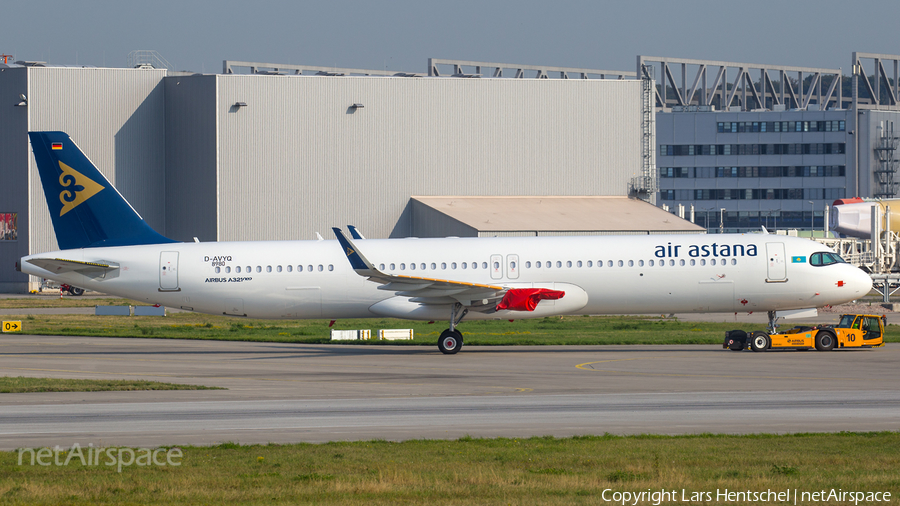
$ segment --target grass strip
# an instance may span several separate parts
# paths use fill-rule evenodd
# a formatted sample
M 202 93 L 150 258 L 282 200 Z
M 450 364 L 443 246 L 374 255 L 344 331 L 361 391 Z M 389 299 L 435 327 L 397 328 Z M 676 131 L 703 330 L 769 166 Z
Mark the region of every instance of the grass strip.
M 65 295 L 64 299 L 57 296 L 49 296 L 22 298 L 0 298 L 0 309 L 39 308 L 74 308 L 93 307 L 98 305 L 103 306 L 147 305 L 147 303 L 143 303 L 127 299 L 111 297 L 110 298 L 80 297 Z
M 0 452 L 0 497 L 5 504 L 331 504 L 353 505 L 406 504 L 617 504 L 603 498 L 615 492 L 674 492 L 676 499 L 654 502 L 649 496 L 637 504 L 757 504 L 756 500 L 726 500 L 716 495 L 725 492 L 805 492 L 834 491 L 891 492 L 891 504 L 900 490 L 900 432 L 785 435 L 604 436 L 479 439 L 465 438 L 453 441 L 419 440 L 398 443 L 382 441 L 246 446 L 228 443 L 210 447 L 182 447 L 181 466 L 128 465 L 119 472 L 102 457 L 97 465 L 83 465 L 75 458 L 67 465 L 32 466 L 26 456 L 19 466 L 17 452 Z M 819 500 L 814 504 L 848 504 L 846 500 Z
M 165 383 L 153 381 L 133 380 L 103 380 L 67 379 L 0 376 L 0 393 L 65 392 L 125 391 L 150 390 L 208 390 L 221 388 L 196 385 Z
M 410 328 L 414 330 L 415 339 L 410 341 L 330 341 L 329 320 L 259 320 L 193 313 L 175 313 L 165 317 L 136 317 L 77 315 L 41 315 L 5 316 L 4 319 L 22 319 L 24 334 L 193 339 L 303 343 L 321 343 L 377 345 L 392 344 L 434 346 L 446 322 L 434 323 L 381 318 L 338 320 L 334 329 L 371 329 L 374 337 L 378 329 Z M 467 345 L 600 345 L 623 344 L 722 344 L 725 331 L 735 329 L 760 330 L 765 326 L 738 323 L 684 322 L 674 318 L 639 316 L 568 316 L 510 321 L 505 320 L 465 321 L 460 327 Z M 900 342 L 900 325 L 890 324 L 886 331 L 886 342 Z

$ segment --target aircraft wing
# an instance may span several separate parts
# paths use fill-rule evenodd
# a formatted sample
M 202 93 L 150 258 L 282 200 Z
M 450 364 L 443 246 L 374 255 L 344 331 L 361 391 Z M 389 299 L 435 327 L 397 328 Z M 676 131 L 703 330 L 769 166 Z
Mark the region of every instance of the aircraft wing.
M 397 296 L 408 297 L 410 301 L 425 305 L 432 304 L 452 304 L 457 302 L 473 310 L 488 313 L 492 313 L 499 310 L 524 311 L 534 311 L 539 301 L 562 299 L 565 295 L 564 291 L 541 288 L 514 288 L 498 285 L 482 284 L 413 276 L 388 274 L 377 269 L 342 232 L 339 228 L 332 228 L 354 270 L 360 275 L 380 284 L 379 289 L 395 292 Z
M 26 261 L 40 268 L 56 273 L 76 272 L 88 275 L 104 274 L 110 271 L 120 269 L 117 264 L 106 262 L 88 262 L 56 258 L 33 258 Z
M 399 296 L 409 297 L 411 301 L 423 304 L 445 304 L 457 302 L 474 309 L 493 310 L 502 299 L 509 289 L 502 286 L 402 275 L 394 275 L 382 272 L 374 266 L 342 232 L 339 228 L 333 228 L 345 254 L 356 272 L 374 282 L 382 284 L 378 288 L 382 290 L 393 291 Z

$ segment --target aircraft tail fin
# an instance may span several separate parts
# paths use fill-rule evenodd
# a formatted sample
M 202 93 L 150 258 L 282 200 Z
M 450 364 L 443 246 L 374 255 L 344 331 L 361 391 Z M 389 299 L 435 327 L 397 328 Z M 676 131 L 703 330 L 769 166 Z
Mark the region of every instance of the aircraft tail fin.
M 176 242 L 159 234 L 150 227 L 75 144 L 65 132 L 28 132 L 60 250 L 90 247 L 169 243 Z

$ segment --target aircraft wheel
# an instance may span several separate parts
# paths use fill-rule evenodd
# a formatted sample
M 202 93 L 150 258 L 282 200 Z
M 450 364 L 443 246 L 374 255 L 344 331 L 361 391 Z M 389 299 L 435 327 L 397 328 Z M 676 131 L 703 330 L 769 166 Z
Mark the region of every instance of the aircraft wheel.
M 71 287 L 68 291 L 71 295 L 75 296 L 79 296 L 83 295 L 84 291 L 84 289 L 76 287 Z
M 766 351 L 770 344 L 770 339 L 768 335 L 764 332 L 759 331 L 755 332 L 751 336 L 750 345 L 751 349 L 755 352 L 759 352 Z
M 836 339 L 834 335 L 830 332 L 821 331 L 817 333 L 815 340 L 815 346 L 818 351 L 830 351 L 834 349 L 836 343 Z
M 459 331 L 447 329 L 441 335 L 438 342 L 438 347 L 441 352 L 445 354 L 456 354 L 462 347 L 463 343 L 463 339 L 462 335 Z

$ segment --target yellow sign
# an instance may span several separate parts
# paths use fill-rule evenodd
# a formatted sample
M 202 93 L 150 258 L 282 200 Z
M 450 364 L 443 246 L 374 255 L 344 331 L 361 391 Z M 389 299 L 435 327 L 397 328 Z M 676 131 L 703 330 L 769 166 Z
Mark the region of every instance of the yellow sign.
M 71 168 L 67 165 L 60 161 L 59 164 L 62 172 L 59 178 L 60 185 L 64 188 L 60 194 L 60 200 L 63 206 L 60 212 L 61 217 L 97 193 L 104 189 L 104 187 Z
M 22 325 L 21 321 L 2 321 L 2 332 L 16 332 L 22 330 Z

